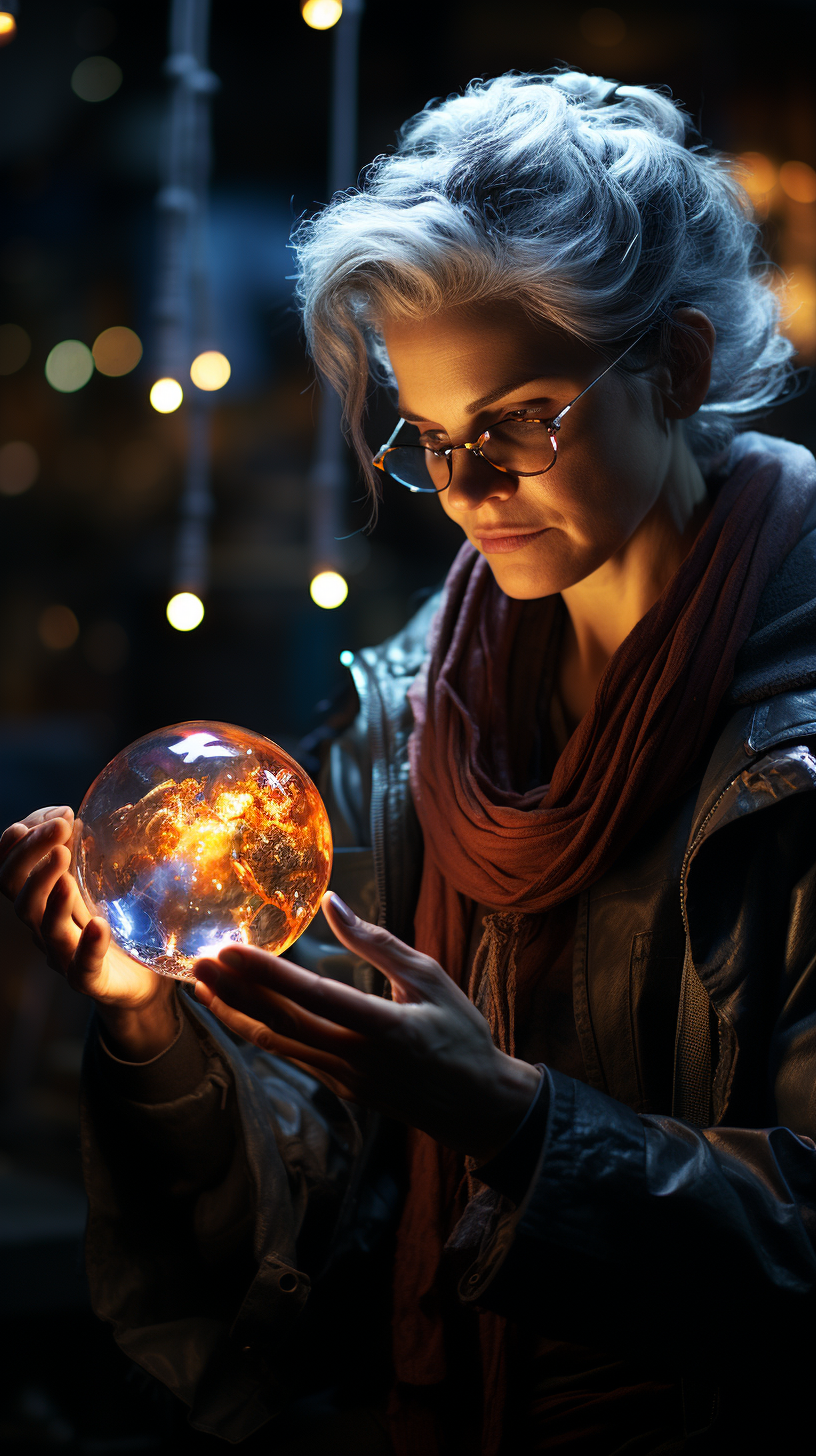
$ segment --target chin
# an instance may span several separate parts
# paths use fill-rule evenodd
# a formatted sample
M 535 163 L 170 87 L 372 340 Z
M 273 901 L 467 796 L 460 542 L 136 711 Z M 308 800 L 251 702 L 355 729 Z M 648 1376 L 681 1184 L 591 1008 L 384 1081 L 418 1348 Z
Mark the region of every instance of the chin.
M 568 583 L 559 579 L 552 571 L 540 570 L 536 571 L 534 567 L 520 568 L 511 568 L 506 565 L 499 566 L 489 561 L 497 585 L 508 598 L 519 600 L 535 600 L 555 594 L 564 588 Z

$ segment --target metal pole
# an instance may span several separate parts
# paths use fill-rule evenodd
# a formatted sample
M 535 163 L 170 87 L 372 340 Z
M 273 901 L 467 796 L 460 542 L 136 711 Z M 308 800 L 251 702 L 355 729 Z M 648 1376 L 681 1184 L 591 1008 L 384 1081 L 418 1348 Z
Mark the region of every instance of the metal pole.
M 334 390 L 325 385 L 321 392 L 316 451 L 310 476 L 312 565 L 315 570 L 342 567 L 344 554 L 339 538 L 342 533 L 342 493 L 345 482 L 345 442 L 342 434 L 340 401 Z M 342 17 L 336 25 L 333 41 L 333 74 L 328 179 L 329 197 L 352 185 L 356 179 L 359 30 L 365 0 L 344 0 Z
M 180 504 L 179 530 L 174 567 L 174 590 L 205 591 L 208 574 L 207 522 L 212 510 L 209 469 L 209 401 L 188 383 L 188 365 L 210 338 L 210 308 L 206 254 L 206 230 L 208 187 L 211 164 L 210 103 L 219 81 L 207 67 L 210 0 L 172 0 L 169 31 L 169 52 L 164 69 L 171 83 L 162 186 L 155 201 L 159 215 L 159 267 L 155 308 L 158 361 L 162 374 L 179 380 L 187 397 L 188 448 L 185 486 Z

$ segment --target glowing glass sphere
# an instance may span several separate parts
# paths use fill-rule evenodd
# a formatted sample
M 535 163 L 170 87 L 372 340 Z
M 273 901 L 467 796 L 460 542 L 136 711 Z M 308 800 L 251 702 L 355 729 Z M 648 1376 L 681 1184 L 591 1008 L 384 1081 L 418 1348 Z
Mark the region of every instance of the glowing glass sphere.
M 132 958 L 162 975 L 191 981 L 194 961 L 231 943 L 244 943 L 278 954 L 295 941 L 313 919 L 328 883 L 333 856 L 329 820 L 317 789 L 302 768 L 278 745 L 248 730 L 217 722 L 195 721 L 169 726 L 144 736 L 118 754 L 94 781 L 79 809 L 72 842 L 72 868 L 87 908 L 109 920 L 115 943 Z

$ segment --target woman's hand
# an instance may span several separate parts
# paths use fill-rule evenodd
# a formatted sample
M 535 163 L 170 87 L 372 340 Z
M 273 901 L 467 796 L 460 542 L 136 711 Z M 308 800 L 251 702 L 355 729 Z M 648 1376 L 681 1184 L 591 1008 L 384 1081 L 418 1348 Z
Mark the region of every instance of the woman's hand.
M 16 912 L 29 929 L 48 962 L 77 991 L 94 999 L 99 1005 L 101 1018 L 114 1049 L 127 1059 L 146 1060 L 168 1046 L 177 1031 L 173 983 L 135 962 L 111 942 L 110 929 L 105 919 L 90 914 L 70 873 L 70 843 L 74 815 L 69 807 L 54 807 L 37 810 L 25 819 L 8 827 L 0 839 L 0 889 L 14 904 Z
M 383 972 L 392 986 L 391 1002 L 301 969 L 289 961 L 250 947 L 233 946 L 220 952 L 219 959 L 196 962 L 196 996 L 231 1029 L 258 1046 L 302 1064 L 342 1098 L 364 1104 L 425 1131 L 440 1142 L 483 1161 L 497 1153 L 510 1138 L 529 1107 L 540 1080 L 535 1068 L 496 1049 L 486 1021 L 436 962 L 405 945 L 388 932 L 358 919 L 334 894 L 326 894 L 321 906 L 337 938 L 349 949 Z

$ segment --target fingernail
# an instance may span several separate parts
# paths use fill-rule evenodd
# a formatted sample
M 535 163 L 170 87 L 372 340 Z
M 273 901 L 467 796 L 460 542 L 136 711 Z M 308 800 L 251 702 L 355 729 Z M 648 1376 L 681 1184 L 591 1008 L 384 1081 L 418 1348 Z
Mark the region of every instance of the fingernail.
M 44 817 L 45 821 L 54 820 L 58 818 L 64 817 L 69 814 L 73 817 L 73 812 L 69 805 L 54 807 L 48 810 Z
M 235 949 L 226 949 L 219 952 L 219 959 L 229 967 L 233 969 L 240 969 L 243 963 L 243 959 L 239 951 Z
M 354 926 L 358 918 L 342 899 L 334 892 L 330 892 L 330 897 L 332 908 L 341 920 L 350 927 Z

